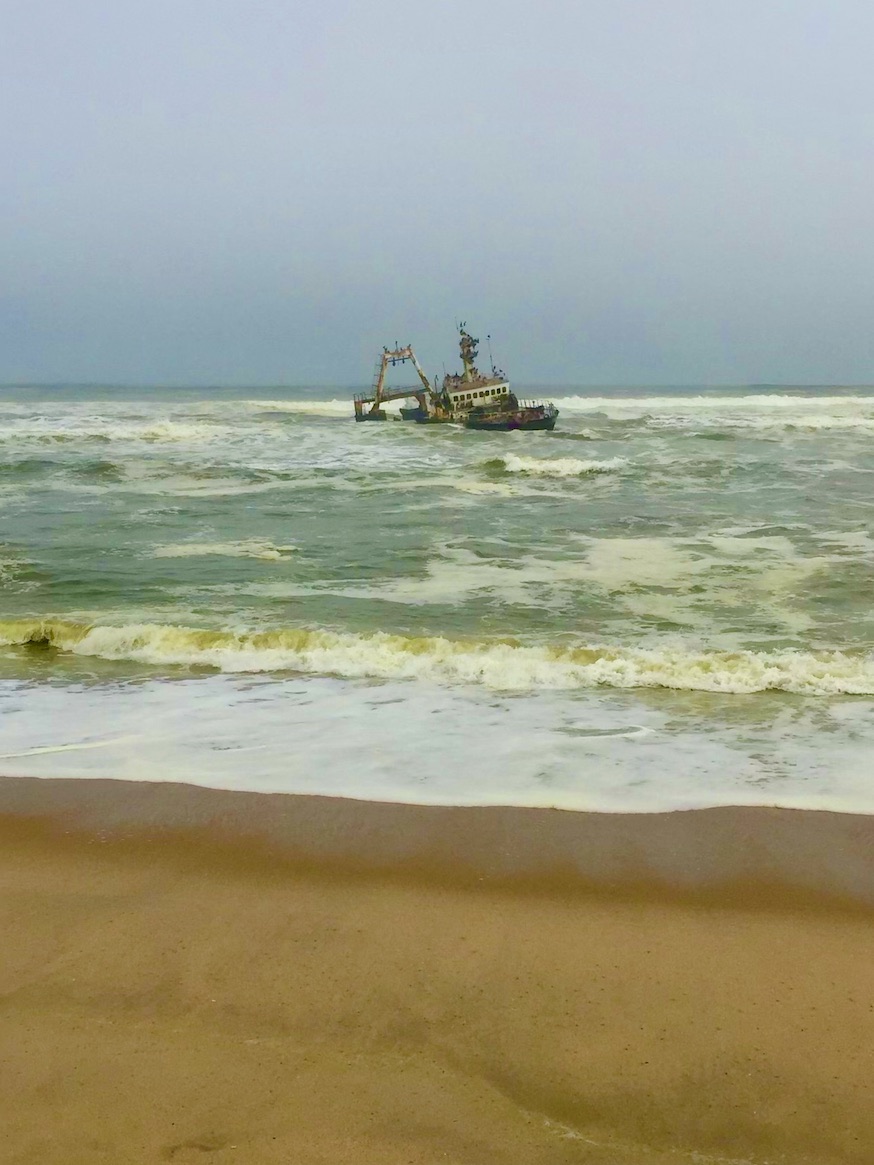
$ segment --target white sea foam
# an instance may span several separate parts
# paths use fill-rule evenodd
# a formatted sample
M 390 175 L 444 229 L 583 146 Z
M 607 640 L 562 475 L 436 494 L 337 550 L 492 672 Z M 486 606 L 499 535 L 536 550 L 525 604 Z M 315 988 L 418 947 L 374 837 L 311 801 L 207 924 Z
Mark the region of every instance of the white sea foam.
M 713 616 L 714 604 L 742 622 L 781 627 L 785 633 L 802 634 L 810 629 L 810 617 L 797 603 L 798 586 L 834 561 L 834 555 L 804 556 L 783 536 L 737 537 L 725 531 L 701 538 L 598 538 L 572 534 L 580 551 L 554 558 L 512 549 L 505 556 L 486 557 L 463 546 L 436 545 L 422 573 L 386 577 L 367 582 L 348 579 L 319 580 L 275 579 L 228 584 L 216 593 L 275 600 L 327 596 L 379 604 L 442 605 L 453 607 L 477 601 L 572 614 L 597 594 L 609 600 L 610 626 L 628 625 L 626 619 L 667 622 L 712 640 L 718 633 Z M 736 634 L 720 635 L 720 648 L 735 648 Z
M 22 567 L 29 564 L 24 564 L 18 558 L 4 557 L 0 551 L 0 585 L 7 591 L 20 591 L 36 589 L 37 584 L 32 580 L 21 580 L 20 575 Z
M 248 539 L 234 542 L 187 542 L 158 546 L 153 550 L 154 557 L 165 558 L 183 558 L 212 556 L 253 558 L 270 561 L 281 561 L 297 550 L 297 546 L 289 545 L 278 546 L 268 541 L 256 539 Z
M 811 413 L 797 415 L 765 418 L 757 417 L 739 419 L 737 423 L 738 427 L 764 430 L 776 427 L 807 432 L 857 430 L 874 432 L 874 416 L 852 415 L 823 415 Z
M 519 490 L 511 484 L 500 482 L 483 482 L 472 480 L 453 480 L 450 484 L 453 491 L 474 495 L 492 495 L 501 497 L 522 496 L 529 496 L 536 491 Z M 447 486 L 446 481 L 442 485 Z
M 637 397 L 575 395 L 556 399 L 561 408 L 575 412 L 616 412 L 643 413 L 656 411 L 695 412 L 708 411 L 753 412 L 793 411 L 815 413 L 856 410 L 870 414 L 874 413 L 874 395 L 829 395 L 762 394 L 731 395 L 649 395 Z
M 559 399 L 558 403 L 563 413 L 599 413 L 616 420 L 647 418 L 651 425 L 669 428 L 686 426 L 692 423 L 756 430 L 793 429 L 804 431 L 837 430 L 874 430 L 874 395 L 808 396 L 793 394 L 752 394 L 740 396 L 684 395 L 631 397 L 573 396 Z
M 835 530 L 822 532 L 819 536 L 821 541 L 829 545 L 837 548 L 840 554 L 857 556 L 862 559 L 871 559 L 874 555 L 874 538 L 869 531 L 843 531 Z
M 20 442 L 29 440 L 47 443 L 99 440 L 107 442 L 181 443 L 194 445 L 228 439 L 238 434 L 236 428 L 224 424 L 169 420 L 122 421 L 104 416 L 84 418 L 62 414 L 54 416 L 33 417 L 14 423 L 0 426 L 0 440 Z
M 248 482 L 237 479 L 211 476 L 201 477 L 195 474 L 157 472 L 150 474 L 129 473 L 125 465 L 122 481 L 97 484 L 71 481 L 60 478 L 53 487 L 66 492 L 85 494 L 127 493 L 156 497 L 179 498 L 212 498 L 241 496 L 264 493 L 307 483 L 283 481 Z
M 337 399 L 313 400 L 248 400 L 241 403 L 250 408 L 261 411 L 329 417 L 341 417 L 351 418 L 354 414 L 351 398 L 343 400 Z M 404 401 L 400 400 L 393 402 L 387 402 L 384 408 L 390 411 L 398 411 Z
M 615 472 L 627 466 L 628 461 L 620 456 L 604 460 L 565 458 L 538 458 L 510 453 L 495 459 L 491 464 L 501 464 L 506 472 L 560 478 L 567 478 L 594 474 Z
M 627 689 L 654 687 L 725 693 L 748 693 L 777 690 L 813 696 L 843 694 L 874 695 L 874 656 L 839 652 L 776 652 L 695 650 L 681 646 L 625 647 L 594 644 L 563 646 L 527 646 L 514 641 L 452 640 L 440 637 L 410 637 L 383 633 L 361 634 L 302 629 L 255 632 L 221 631 L 155 624 L 92 626 L 56 620 L 19 620 L 0 623 L 0 645 L 38 643 L 80 655 L 164 665 L 212 667 L 229 673 L 295 671 L 316 675 L 426 680 L 439 683 L 480 685 L 494 690 L 577 689 L 604 687 Z
M 602 691 L 501 696 L 487 690 L 395 682 L 371 683 L 307 677 L 212 676 L 183 680 L 77 685 L 0 683 L 0 713 L 3 723 L 2 753 L 17 774 L 47 778 L 105 778 L 186 783 L 252 791 L 318 794 L 425 804 L 539 805 L 591 811 L 642 812 L 726 804 L 765 804 L 871 813 L 874 806 L 870 777 L 871 723 L 864 701 L 804 702 L 755 724 L 717 718 L 706 723 L 649 701 Z

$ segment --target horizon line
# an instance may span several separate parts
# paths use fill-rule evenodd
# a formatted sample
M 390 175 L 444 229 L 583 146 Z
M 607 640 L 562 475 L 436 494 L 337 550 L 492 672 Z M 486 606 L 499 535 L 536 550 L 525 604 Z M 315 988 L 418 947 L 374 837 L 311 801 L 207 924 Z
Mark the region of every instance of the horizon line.
M 369 387 L 365 384 L 329 382 L 284 382 L 182 383 L 171 381 L 16 381 L 0 382 L 0 391 L 24 389 L 173 389 L 210 391 L 242 389 L 255 390 L 277 390 L 320 389 L 347 392 Z M 751 389 L 792 388 L 865 388 L 874 389 L 874 381 L 866 382 L 835 381 L 831 382 L 777 381 L 749 382 L 734 381 L 648 382 L 619 381 L 615 382 L 517 381 L 519 387 L 553 389 L 706 389 L 739 388 Z M 417 386 L 411 386 L 412 393 Z

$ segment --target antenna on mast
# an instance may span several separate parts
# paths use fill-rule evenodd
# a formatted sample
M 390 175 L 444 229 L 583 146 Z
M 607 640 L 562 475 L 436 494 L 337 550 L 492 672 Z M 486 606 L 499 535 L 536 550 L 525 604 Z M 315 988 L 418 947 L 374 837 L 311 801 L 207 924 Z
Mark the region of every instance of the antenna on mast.
M 490 334 L 487 334 L 487 343 L 490 361 L 491 370 L 493 376 L 496 375 L 496 371 L 493 357 L 491 343 L 490 338 Z

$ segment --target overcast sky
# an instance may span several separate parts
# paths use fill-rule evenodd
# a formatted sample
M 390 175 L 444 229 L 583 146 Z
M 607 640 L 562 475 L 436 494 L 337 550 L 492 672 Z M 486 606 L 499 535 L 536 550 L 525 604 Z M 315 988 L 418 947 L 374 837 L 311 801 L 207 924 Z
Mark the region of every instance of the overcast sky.
M 482 337 L 491 332 L 496 358 L 517 381 L 551 383 L 874 383 L 874 6 L 867 0 L 120 0 L 0 0 L 0 381 L 343 384 L 365 382 L 382 343 L 413 342 L 429 371 L 456 362 L 455 319 L 462 318 Z

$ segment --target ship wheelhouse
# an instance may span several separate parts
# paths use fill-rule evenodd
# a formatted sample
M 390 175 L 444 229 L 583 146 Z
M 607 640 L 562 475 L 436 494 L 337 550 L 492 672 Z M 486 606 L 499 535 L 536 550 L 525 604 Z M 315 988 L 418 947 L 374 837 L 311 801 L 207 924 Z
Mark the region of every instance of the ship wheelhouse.
M 499 380 L 467 381 L 460 377 L 447 378 L 448 383 L 444 382 L 444 390 L 449 400 L 451 412 L 467 412 L 470 408 L 497 403 L 507 399 L 510 391 L 508 382 Z

